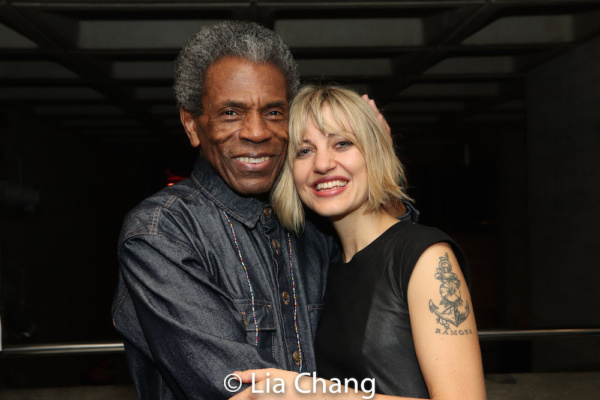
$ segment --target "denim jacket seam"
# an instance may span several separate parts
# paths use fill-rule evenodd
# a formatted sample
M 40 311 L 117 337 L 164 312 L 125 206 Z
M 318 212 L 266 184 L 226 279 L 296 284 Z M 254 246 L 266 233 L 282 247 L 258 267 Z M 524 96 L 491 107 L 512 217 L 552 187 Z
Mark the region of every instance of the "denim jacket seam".
M 164 203 L 155 207 L 152 219 L 151 230 L 157 233 L 158 233 L 158 228 L 160 217 L 162 214 L 162 210 L 166 208 L 168 208 L 174 203 L 177 198 L 177 197 L 173 195 L 168 197 Z
M 226 206 L 210 193 L 196 178 L 193 173 L 191 177 L 200 188 L 211 201 L 220 208 L 226 211 L 240 221 L 248 225 L 254 225 L 253 222 L 244 218 L 230 209 L 230 208 Z
M 118 312 L 123 302 L 127 297 L 129 293 L 128 292 L 127 287 L 124 286 L 118 297 L 118 299 L 112 309 L 112 317 L 114 318 Z
M 269 307 L 273 307 L 273 305 L 271 301 L 267 300 L 255 299 L 254 301 L 250 298 L 245 297 L 243 298 L 234 298 L 232 299 L 235 303 L 239 305 L 244 306 L 250 305 L 254 303 L 256 305 L 261 305 Z
M 176 238 L 172 236 L 161 231 L 147 230 L 135 230 L 130 233 L 122 242 L 120 246 L 121 247 L 128 241 L 136 237 L 143 236 L 158 236 L 163 237 L 170 241 L 170 242 L 183 250 L 188 251 L 191 255 L 197 253 L 190 247 L 186 244 L 180 241 Z
M 200 190 L 196 189 L 194 189 L 192 193 L 185 197 L 186 200 L 193 200 L 200 194 Z
M 190 253 L 191 254 L 196 254 L 196 251 L 194 250 L 186 244 L 171 236 L 162 232 L 158 232 L 157 235 L 165 238 L 178 247 Z
M 159 216 L 157 216 L 162 210 L 162 205 L 160 205 L 155 207 L 152 215 L 150 232 L 155 234 L 158 228 L 158 222 Z
M 274 359 L 275 357 L 275 335 L 271 335 L 271 354 Z
M 272 253 L 270 258 L 271 258 L 274 276 L 277 276 L 277 263 Z M 275 335 L 271 335 L 271 353 L 274 358 L 275 358 Z M 260 230 L 265 239 L 267 243 L 270 243 L 270 239 L 269 235 L 264 232 L 264 230 Z M 273 312 L 272 317 L 274 326 L 277 326 L 275 317 L 274 313 Z M 287 276 L 287 270 L 286 272 L 286 278 Z M 286 270 L 286 268 L 283 269 Z

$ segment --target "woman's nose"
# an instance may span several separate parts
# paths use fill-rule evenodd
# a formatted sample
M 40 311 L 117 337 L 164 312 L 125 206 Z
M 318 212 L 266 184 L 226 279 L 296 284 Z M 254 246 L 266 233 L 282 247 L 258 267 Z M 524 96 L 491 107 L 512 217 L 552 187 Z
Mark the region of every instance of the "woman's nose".
M 327 150 L 317 150 L 315 157 L 314 167 L 314 171 L 321 174 L 324 174 L 335 168 L 336 164 L 334 155 L 331 151 Z

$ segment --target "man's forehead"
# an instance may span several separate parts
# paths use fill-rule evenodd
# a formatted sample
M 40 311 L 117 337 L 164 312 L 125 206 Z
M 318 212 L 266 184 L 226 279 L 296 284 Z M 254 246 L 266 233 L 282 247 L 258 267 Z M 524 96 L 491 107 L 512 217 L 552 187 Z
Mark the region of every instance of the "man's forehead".
M 278 67 L 270 63 L 257 63 L 237 57 L 227 57 L 219 60 L 211 65 L 207 72 L 204 84 L 204 89 L 203 99 L 222 105 L 237 105 L 241 106 L 247 103 L 258 101 L 264 104 L 270 104 L 275 107 L 288 107 L 287 90 L 284 75 Z
M 213 81 L 212 84 L 224 82 L 220 78 L 230 78 L 232 74 L 248 80 L 252 80 L 263 83 L 283 83 L 285 87 L 285 74 L 278 66 L 270 62 L 262 62 L 258 63 L 244 58 L 231 56 L 227 56 L 219 59 L 212 63 L 206 71 L 205 84 L 210 83 L 209 81 Z

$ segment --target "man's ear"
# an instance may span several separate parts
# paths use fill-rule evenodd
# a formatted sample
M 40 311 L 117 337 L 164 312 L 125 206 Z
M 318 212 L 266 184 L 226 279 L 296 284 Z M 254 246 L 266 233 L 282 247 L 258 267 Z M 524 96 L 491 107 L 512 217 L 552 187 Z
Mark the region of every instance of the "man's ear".
M 180 119 L 189 139 L 190 143 L 193 147 L 198 147 L 200 144 L 200 128 L 193 114 L 184 109 L 185 108 L 180 107 Z

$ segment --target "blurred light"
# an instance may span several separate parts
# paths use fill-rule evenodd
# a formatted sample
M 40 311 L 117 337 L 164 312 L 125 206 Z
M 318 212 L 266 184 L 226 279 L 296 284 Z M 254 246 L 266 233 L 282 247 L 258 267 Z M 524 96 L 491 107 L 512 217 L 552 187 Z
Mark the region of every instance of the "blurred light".
M 187 178 L 187 177 L 182 176 L 172 173 L 168 168 L 166 171 L 166 180 L 167 186 L 171 186 Z

